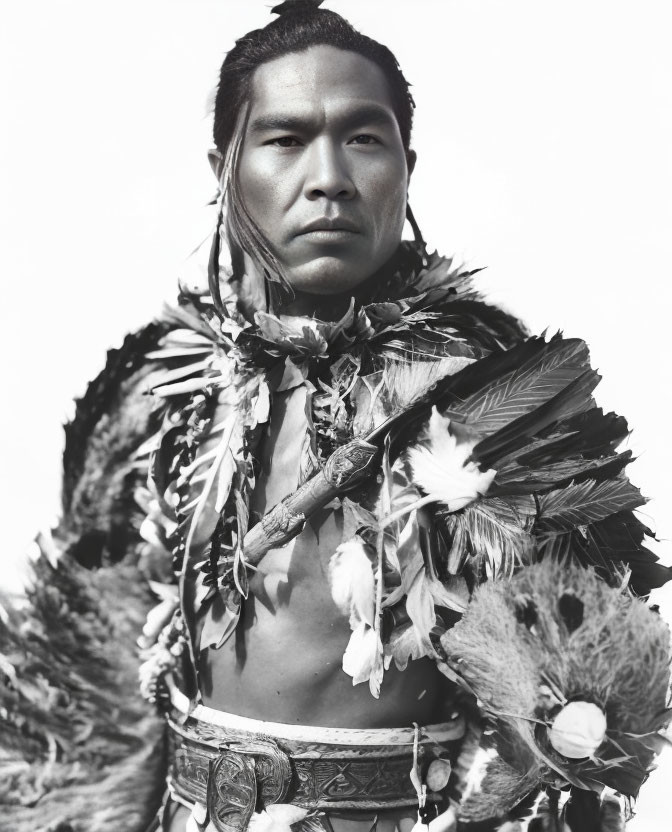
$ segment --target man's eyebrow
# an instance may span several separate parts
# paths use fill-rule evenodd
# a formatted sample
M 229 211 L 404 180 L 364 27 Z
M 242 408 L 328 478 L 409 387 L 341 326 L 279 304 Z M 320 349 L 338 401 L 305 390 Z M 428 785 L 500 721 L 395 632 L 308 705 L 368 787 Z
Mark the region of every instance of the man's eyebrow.
M 258 116 L 252 120 L 248 128 L 250 133 L 256 133 L 272 131 L 299 131 L 315 129 L 315 122 L 311 117 L 306 118 L 295 115 L 270 113 Z M 381 126 L 387 126 L 392 125 L 396 122 L 396 118 L 392 112 L 385 108 L 374 104 L 367 104 L 350 109 L 337 119 L 345 127 L 357 124 L 367 124 Z

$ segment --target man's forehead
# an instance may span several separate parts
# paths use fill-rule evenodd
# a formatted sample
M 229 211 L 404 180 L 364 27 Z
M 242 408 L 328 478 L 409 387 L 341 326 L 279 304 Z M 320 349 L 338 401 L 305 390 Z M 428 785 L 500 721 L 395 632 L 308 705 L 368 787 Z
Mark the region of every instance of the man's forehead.
M 374 63 L 361 55 L 329 46 L 315 46 L 301 52 L 290 53 L 261 65 L 253 73 L 251 94 L 250 128 L 255 127 L 269 116 L 290 117 L 311 119 L 328 111 L 329 116 L 371 119 L 381 122 L 386 119 L 396 121 L 388 83 L 381 69 Z

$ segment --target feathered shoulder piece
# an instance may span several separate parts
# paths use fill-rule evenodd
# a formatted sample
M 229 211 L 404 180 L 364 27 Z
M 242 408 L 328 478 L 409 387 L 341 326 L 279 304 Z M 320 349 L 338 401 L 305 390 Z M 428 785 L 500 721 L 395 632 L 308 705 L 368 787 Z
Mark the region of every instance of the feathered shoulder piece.
M 571 828 L 592 828 L 606 808 L 599 801 L 611 790 L 634 799 L 650 770 L 669 723 L 668 698 L 670 651 L 668 630 L 655 610 L 647 609 L 646 596 L 671 578 L 672 574 L 643 543 L 649 532 L 634 513 L 645 501 L 623 472 L 632 455 L 618 448 L 629 430 L 624 419 L 599 408 L 592 397 L 600 376 L 591 368 L 586 343 L 558 336 L 526 339 L 509 349 L 497 351 L 440 380 L 391 430 L 391 469 L 402 490 L 391 489 L 389 507 L 376 526 L 388 530 L 400 570 L 399 589 L 383 592 L 383 608 L 404 604 L 408 624 L 394 632 L 382 651 L 401 666 L 419 655 L 434 655 L 447 675 L 470 693 L 485 719 L 482 741 L 453 782 L 463 821 L 519 820 L 538 797 L 554 825 L 566 821 Z M 464 581 L 462 606 L 454 595 Z M 586 826 L 573 826 L 582 815 Z
M 82 565 L 92 567 L 121 560 L 127 555 L 133 542 L 134 529 L 127 518 L 139 512 L 134 497 L 135 486 L 143 479 L 142 465 L 136 458 L 136 451 L 161 423 L 156 401 L 148 393 L 158 366 L 147 360 L 147 356 L 167 330 L 166 324 L 152 324 L 137 332 L 127 335 L 120 348 L 108 350 L 106 366 L 88 386 L 84 395 L 76 401 L 75 417 L 65 427 L 65 444 L 63 456 L 62 521 L 57 532 L 59 543 Z
M 147 480 L 147 461 L 138 451 L 161 422 L 154 400 L 146 394 L 156 367 L 145 358 L 166 331 L 162 325 L 152 325 L 126 338 L 120 349 L 109 351 L 106 367 L 77 402 L 75 419 L 67 425 L 64 456 L 63 517 L 52 535 L 37 538 L 40 556 L 33 566 L 32 584 L 25 599 L 0 601 L 0 825 L 15 832 L 52 829 L 98 832 L 114 827 L 143 832 L 161 800 L 164 779 L 163 732 L 159 720 L 137 694 L 138 663 L 136 642 L 152 602 L 146 576 L 157 578 L 151 544 L 142 539 L 143 509 L 135 502 Z
M 624 473 L 632 452 L 618 450 L 628 432 L 626 420 L 597 406 L 592 394 L 601 377 L 591 368 L 586 343 L 557 335 L 549 340 L 530 337 L 509 350 L 494 352 L 437 385 L 432 408 L 421 425 L 416 419 L 412 431 L 398 437 L 413 485 L 426 494 L 451 546 L 446 561 L 449 571 L 462 573 L 466 567 L 476 582 L 506 573 L 534 558 L 574 559 L 596 568 L 607 581 L 619 585 L 626 573 L 634 591 L 643 596 L 670 579 L 670 573 L 642 543 L 648 531 L 631 513 L 646 501 Z M 477 478 L 488 472 L 487 484 L 481 478 L 476 497 L 454 512 L 448 494 L 442 492 L 440 470 L 455 454 L 464 456 Z
M 441 655 L 435 639 L 468 608 L 468 597 L 481 582 L 500 580 L 545 559 L 589 566 L 610 586 L 619 587 L 626 581 L 633 592 L 643 596 L 670 579 L 671 573 L 644 544 L 648 531 L 633 512 L 645 502 L 639 490 L 627 480 L 624 470 L 632 455 L 618 447 L 628 433 L 625 419 L 599 409 L 591 395 L 600 378 L 591 367 L 585 342 L 560 337 L 525 339 L 509 349 L 499 349 L 434 381 L 417 400 L 384 423 L 389 428 L 382 490 L 368 522 L 360 515 L 355 524 L 361 552 L 371 551 L 377 539 L 378 573 L 383 584 L 371 591 L 398 626 L 375 647 L 376 616 L 370 617 L 369 630 L 356 620 L 346 665 L 356 682 L 368 680 L 377 692 L 385 658 L 403 669 L 410 658 Z M 373 663 L 374 647 L 381 659 Z M 339 598 L 345 592 L 337 581 Z

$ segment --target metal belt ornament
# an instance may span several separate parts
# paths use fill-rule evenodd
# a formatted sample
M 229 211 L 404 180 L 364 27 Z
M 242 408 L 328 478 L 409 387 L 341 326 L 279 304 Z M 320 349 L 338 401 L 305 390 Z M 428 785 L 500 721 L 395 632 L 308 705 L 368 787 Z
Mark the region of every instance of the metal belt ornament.
M 242 832 L 246 829 L 252 814 L 259 803 L 266 805 L 282 802 L 290 783 L 291 773 L 289 759 L 272 740 L 265 741 L 260 739 L 253 748 L 247 747 L 244 751 L 227 748 L 220 749 L 220 754 L 216 760 L 210 762 L 206 803 L 210 820 L 219 832 Z
M 289 803 L 309 809 L 346 809 L 377 810 L 417 806 L 417 796 L 409 775 L 413 760 L 412 750 L 406 747 L 382 746 L 367 748 L 292 741 L 288 743 L 288 752 L 280 748 L 275 739 L 261 735 L 248 735 L 208 726 L 202 722 L 180 725 L 170 721 L 172 751 L 171 788 L 182 800 L 207 807 L 209 821 L 218 832 L 245 832 L 253 812 L 275 803 Z M 448 754 L 442 746 L 421 746 L 418 753 L 427 764 Z

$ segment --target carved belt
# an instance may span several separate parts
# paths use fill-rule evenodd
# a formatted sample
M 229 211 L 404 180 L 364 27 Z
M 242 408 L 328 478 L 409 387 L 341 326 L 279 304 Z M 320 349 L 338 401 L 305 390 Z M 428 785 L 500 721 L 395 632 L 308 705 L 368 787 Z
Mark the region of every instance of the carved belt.
M 173 795 L 184 803 L 206 807 L 210 821 L 219 832 L 244 832 L 253 812 L 274 803 L 290 803 L 310 810 L 381 810 L 417 805 L 417 793 L 409 777 L 413 761 L 413 731 L 408 729 L 362 732 L 333 729 L 304 729 L 308 732 L 332 731 L 335 741 L 319 741 L 273 736 L 218 725 L 190 716 L 180 724 L 169 719 L 172 758 L 169 784 Z M 456 756 L 464 730 L 463 720 L 457 717 L 454 722 L 431 727 L 420 733 L 418 756 L 421 767 L 426 768 L 435 759 L 449 760 Z M 367 744 L 358 745 L 341 739 L 347 733 L 366 735 Z M 391 744 L 387 738 L 395 735 L 403 741 Z M 386 744 L 376 744 L 376 735 L 386 738 Z

